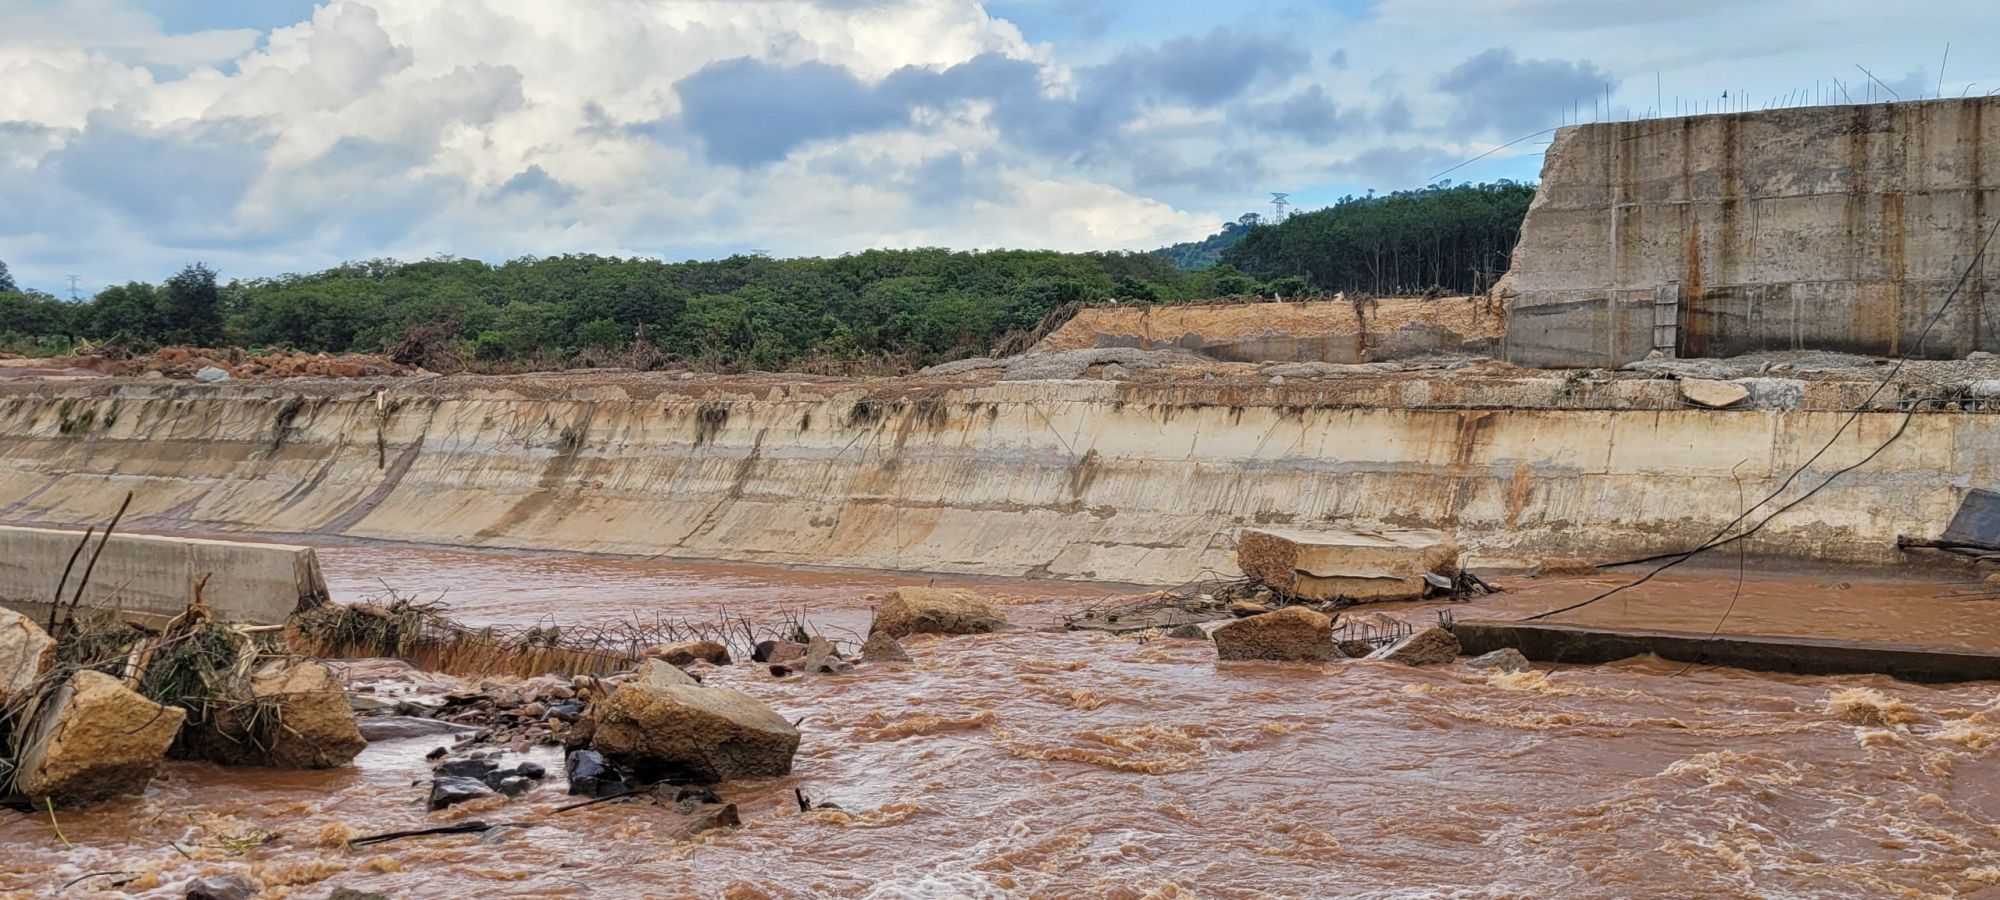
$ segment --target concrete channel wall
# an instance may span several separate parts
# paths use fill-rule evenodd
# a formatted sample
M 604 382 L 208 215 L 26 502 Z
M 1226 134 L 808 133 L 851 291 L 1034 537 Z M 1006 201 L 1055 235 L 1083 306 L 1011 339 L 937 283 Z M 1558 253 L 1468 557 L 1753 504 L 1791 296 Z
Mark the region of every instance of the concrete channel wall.
M 1971 264 L 2000 207 L 2000 97 L 1792 109 L 1575 126 L 1560 130 L 1546 153 L 1542 180 L 1501 294 L 1510 306 L 1504 354 L 1511 362 L 1544 368 L 1622 365 L 1660 348 L 1684 357 L 1725 357 L 1757 350 L 1822 349 L 1891 356 L 1905 352 Z M 1989 253 L 1920 349 L 1925 358 L 1956 358 L 1975 350 L 2000 351 L 2000 253 Z
M 194 598 L 194 586 L 203 576 L 202 600 L 225 620 L 256 624 L 282 624 L 297 608 L 325 601 L 329 593 L 311 547 L 264 543 L 115 533 L 105 543 L 78 604 L 80 610 L 114 610 L 140 620 L 166 620 L 182 613 Z M 79 531 L 0 526 L 0 604 L 45 622 L 50 601 L 83 534 Z M 67 609 L 99 540 L 93 536 L 70 576 L 62 599 Z
M 1034 576 L 1140 584 L 1175 584 L 1211 570 L 1228 574 L 1235 535 L 1247 525 L 1439 528 L 1488 565 L 1566 555 L 1608 560 L 1682 548 L 1705 538 L 1811 456 L 1847 416 L 1839 411 L 1686 409 L 1670 380 L 1583 384 L 1559 378 L 1400 378 L 1285 383 L 933 382 L 811 382 L 710 387 L 466 378 L 394 386 L 380 399 L 365 384 L 304 395 L 274 385 L 0 384 L 0 521 L 74 526 L 103 520 L 129 489 L 137 494 L 128 527 L 147 531 L 246 532 L 999 576 Z M 1863 563 L 1898 563 L 1897 534 L 1938 535 L 1968 488 L 2000 486 L 2000 414 L 1918 413 L 1895 444 L 1750 540 L 1751 552 Z M 1854 462 L 1897 430 L 1903 414 L 1866 413 L 1794 490 Z M 1869 385 L 1809 385 L 1802 402 L 1811 409 L 1851 409 Z

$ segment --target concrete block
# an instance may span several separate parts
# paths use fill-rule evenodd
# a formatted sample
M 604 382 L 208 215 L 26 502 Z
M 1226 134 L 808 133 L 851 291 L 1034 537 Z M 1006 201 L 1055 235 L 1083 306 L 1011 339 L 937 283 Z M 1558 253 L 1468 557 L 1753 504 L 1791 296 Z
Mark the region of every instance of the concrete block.
M 1457 547 L 1440 531 L 1424 529 L 1396 529 L 1379 531 L 1246 529 L 1239 539 L 1237 557 L 1240 569 L 1250 577 L 1301 598 L 1382 601 L 1420 597 L 1425 591 L 1424 573 L 1456 574 Z
M 104 547 L 81 603 L 83 609 L 114 609 L 135 620 L 164 620 L 180 614 L 193 599 L 196 581 L 207 574 L 201 597 L 221 620 L 255 624 L 282 624 L 298 609 L 326 601 L 328 592 L 313 549 L 307 546 L 115 533 Z M 0 526 L 0 604 L 45 621 L 51 596 L 83 533 L 78 531 Z M 92 538 L 70 579 L 63 602 L 75 588 L 98 539 Z

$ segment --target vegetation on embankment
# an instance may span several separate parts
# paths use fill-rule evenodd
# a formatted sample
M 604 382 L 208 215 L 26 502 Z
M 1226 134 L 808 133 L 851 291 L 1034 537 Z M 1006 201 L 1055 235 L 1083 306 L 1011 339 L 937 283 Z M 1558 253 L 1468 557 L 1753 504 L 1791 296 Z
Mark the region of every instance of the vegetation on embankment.
M 1433 286 L 1468 293 L 1504 269 L 1533 188 L 1503 183 L 1355 198 L 1272 225 L 1232 222 L 1222 264 L 1189 271 L 1180 255 L 1030 251 L 873 250 L 834 258 L 774 259 L 760 256 L 681 262 L 585 255 L 517 259 L 497 265 L 457 258 L 352 263 L 315 273 L 225 282 L 201 263 L 189 266 L 160 285 L 136 281 L 107 288 L 88 300 L 69 303 L 39 291 L 19 291 L 0 274 L 0 350 L 33 355 L 62 355 L 84 340 L 144 351 L 165 344 L 376 353 L 443 371 L 527 371 L 583 366 L 654 368 L 667 364 L 845 374 L 896 372 L 1006 347 L 1017 351 L 1053 311 L 1099 302 L 1183 303 L 1230 297 L 1296 297 L 1337 291 L 1420 292 Z

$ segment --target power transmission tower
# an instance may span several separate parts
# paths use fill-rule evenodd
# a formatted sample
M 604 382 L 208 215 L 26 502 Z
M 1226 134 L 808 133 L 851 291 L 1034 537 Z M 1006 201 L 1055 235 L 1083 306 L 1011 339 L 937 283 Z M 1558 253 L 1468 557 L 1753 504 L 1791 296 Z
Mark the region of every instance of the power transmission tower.
M 80 280 L 79 276 L 71 275 L 67 277 L 70 283 L 70 298 L 74 303 L 80 299 L 78 287 Z
M 1288 193 L 1272 192 L 1274 212 L 1274 221 L 1281 222 L 1287 218 L 1286 210 L 1291 205 L 1288 201 Z

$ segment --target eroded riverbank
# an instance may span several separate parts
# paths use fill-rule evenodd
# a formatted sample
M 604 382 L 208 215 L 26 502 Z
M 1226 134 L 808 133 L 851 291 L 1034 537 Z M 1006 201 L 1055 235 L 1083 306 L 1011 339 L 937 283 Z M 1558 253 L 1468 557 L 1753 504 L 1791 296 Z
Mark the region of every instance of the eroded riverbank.
M 560 780 L 497 811 L 424 813 L 425 741 L 372 745 L 351 770 L 281 773 L 172 762 L 149 796 L 59 815 L 60 837 L 47 817 L 0 813 L 0 897 L 43 897 L 88 872 L 132 871 L 142 879 L 117 891 L 89 878 L 61 895 L 173 898 L 187 878 L 209 871 L 245 870 L 267 885 L 266 896 L 318 899 L 342 885 L 403 897 L 1393 897 L 1982 896 L 2000 881 L 2000 714 L 1991 685 L 1924 688 L 1871 677 L 1797 678 L 1639 661 L 1492 677 L 1458 666 L 1423 670 L 1367 661 L 1336 664 L 1217 663 L 1210 644 L 1127 635 L 1019 633 L 906 641 L 915 663 L 799 682 L 740 665 L 712 673 L 799 722 L 804 738 L 792 777 L 723 785 L 745 824 L 686 843 L 670 839 L 677 818 L 661 807 L 613 804 L 562 814 Z M 804 608 L 866 619 L 867 595 L 911 579 L 592 559 L 331 547 L 321 558 L 336 594 L 452 587 L 456 613 L 524 623 L 530 617 L 708 616 L 723 598 L 744 615 Z M 449 836 L 347 852 L 338 843 L 353 834 L 422 827 L 473 817 L 544 823 L 498 843 Z M 1008 594 L 1009 617 L 1050 617 L 1088 598 L 1023 587 Z M 1507 581 L 1522 588 L 1496 604 L 1552 603 L 1591 580 Z M 234 857 L 229 840 L 262 831 L 283 837 Z M 799 813 L 794 788 L 844 808 Z M 1853 583 L 1842 598 L 1918 588 Z

